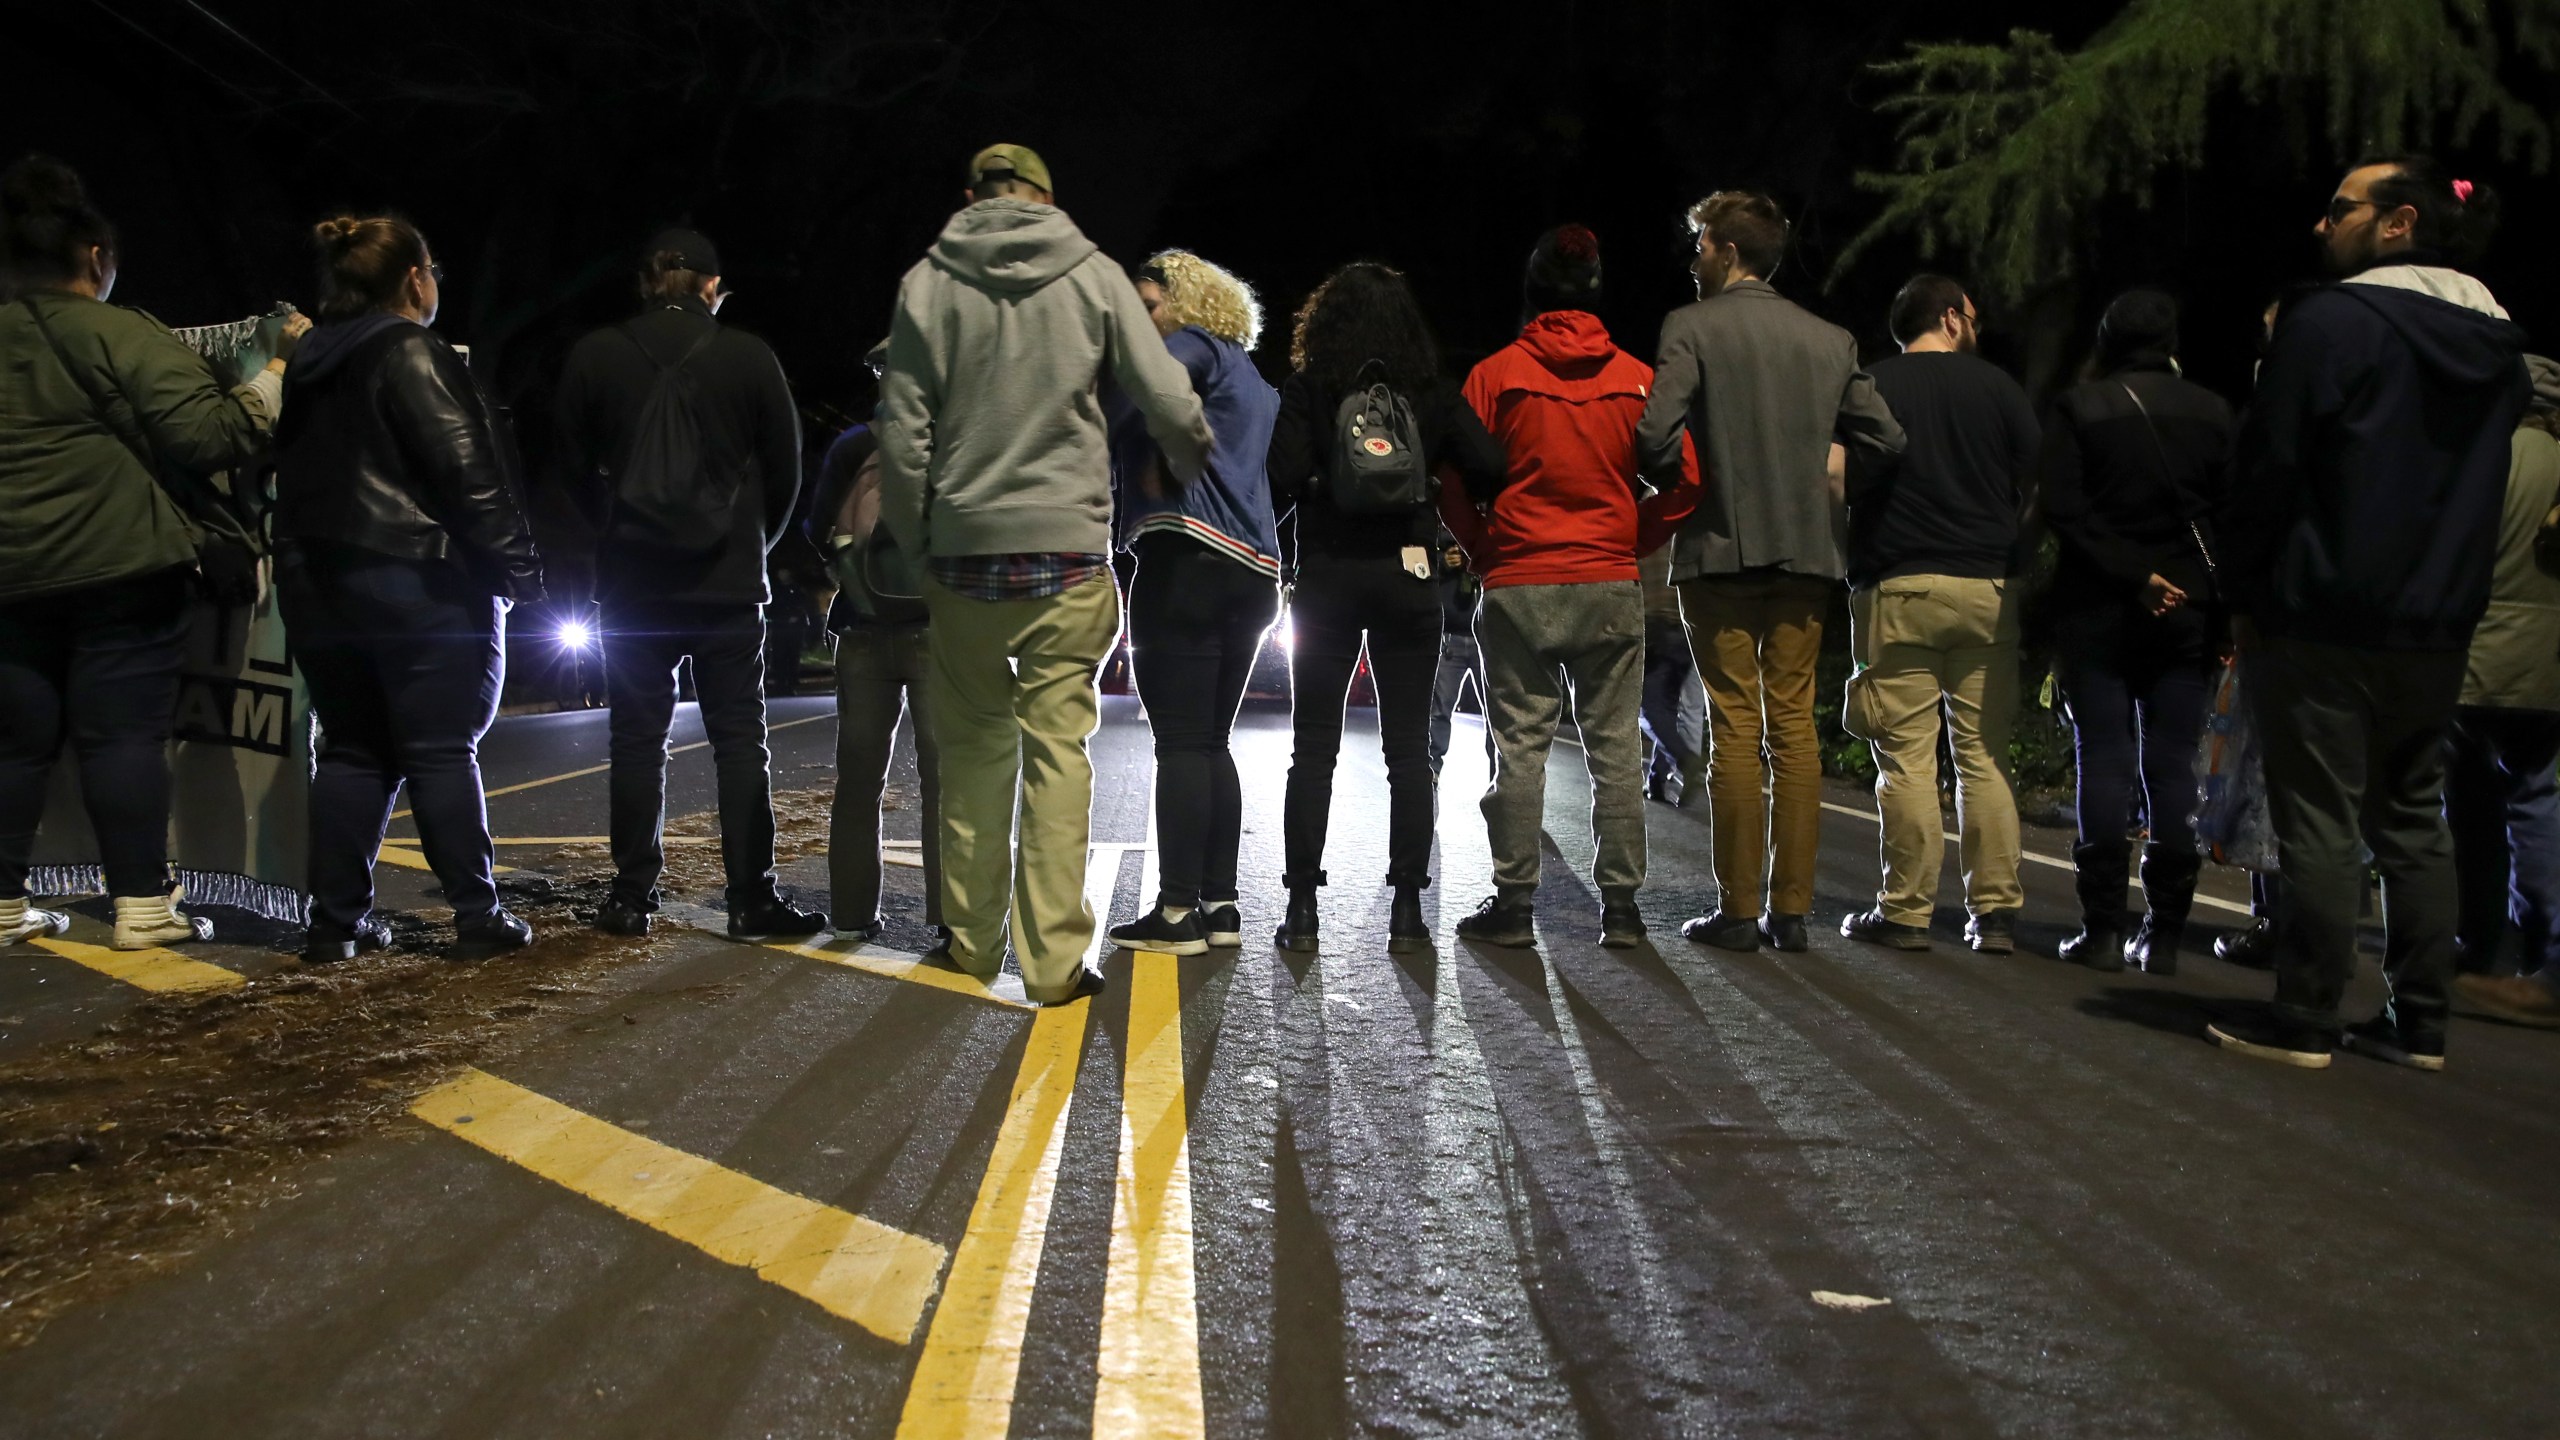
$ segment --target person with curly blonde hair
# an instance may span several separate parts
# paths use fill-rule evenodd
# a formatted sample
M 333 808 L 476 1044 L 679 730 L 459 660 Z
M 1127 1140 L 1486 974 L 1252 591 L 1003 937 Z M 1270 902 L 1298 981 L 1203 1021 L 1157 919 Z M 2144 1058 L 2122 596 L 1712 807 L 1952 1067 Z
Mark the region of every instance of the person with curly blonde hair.
M 1250 360 L 1263 315 L 1250 285 L 1189 251 L 1168 250 L 1153 257 L 1136 272 L 1139 296 L 1204 404 L 1214 440 L 1206 473 L 1190 486 L 1168 486 L 1157 448 L 1132 406 L 1116 417 L 1112 448 L 1119 544 L 1140 562 L 1129 590 L 1129 628 L 1137 685 L 1154 732 L 1161 880 L 1155 908 L 1110 933 L 1122 945 L 1187 955 L 1242 944 L 1236 877 L 1241 828 L 1241 788 L 1229 744 L 1234 717 L 1278 606 L 1279 561 L 1275 521 L 1265 463 L 1280 399 Z

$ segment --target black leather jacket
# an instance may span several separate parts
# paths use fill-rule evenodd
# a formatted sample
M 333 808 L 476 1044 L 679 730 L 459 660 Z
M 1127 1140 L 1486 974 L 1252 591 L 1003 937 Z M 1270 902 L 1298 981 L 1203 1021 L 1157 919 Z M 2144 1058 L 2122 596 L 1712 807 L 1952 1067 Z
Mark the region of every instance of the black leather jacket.
M 542 577 L 510 437 L 459 355 L 430 329 L 395 317 L 369 316 L 316 330 L 288 368 L 283 413 L 277 431 L 277 539 L 323 542 L 401 558 L 455 562 L 492 593 L 519 601 L 542 598 Z

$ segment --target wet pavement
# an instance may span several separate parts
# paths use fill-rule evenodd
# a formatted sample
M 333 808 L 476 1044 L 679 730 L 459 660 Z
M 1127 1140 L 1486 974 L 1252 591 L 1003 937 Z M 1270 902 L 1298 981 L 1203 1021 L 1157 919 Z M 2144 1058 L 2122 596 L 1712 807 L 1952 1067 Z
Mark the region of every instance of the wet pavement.
M 2447 1074 L 2425 1076 L 2342 1055 L 2329 1072 L 2296 1072 L 2217 1053 L 2200 1036 L 2216 1007 L 2265 994 L 2266 978 L 2193 955 L 2177 978 L 2092 974 L 2049 959 L 2070 918 L 2068 869 L 2031 863 L 2020 954 L 1973 956 L 1950 906 L 1926 955 L 1857 946 L 1834 928 L 1873 891 L 1876 826 L 1855 790 L 1832 792 L 1812 954 L 1734 956 L 1681 941 L 1677 922 L 1711 903 L 1704 813 L 1652 805 L 1651 947 L 1599 949 L 1581 771 L 1568 747 L 1553 765 L 1539 951 L 1466 947 L 1450 928 L 1487 890 L 1480 747 L 1462 730 L 1445 776 L 1433 954 L 1387 954 L 1383 778 L 1366 712 L 1356 712 L 1339 779 L 1320 954 L 1274 951 L 1286 714 L 1255 706 L 1243 720 L 1245 948 L 1192 959 L 1106 954 L 1110 993 L 1048 1013 L 914 971 L 916 871 L 894 867 L 890 945 L 796 954 L 678 930 L 614 973 L 602 996 L 369 1136 L 297 1167 L 291 1189 L 171 1270 L 69 1311 L 0 1362 L 0 1432 L 9 1436 L 1522 1435 L 2549 1435 L 2560 1404 L 2560 1257 L 2548 1235 L 2560 1165 L 2560 1038 L 2472 1020 L 2456 1025 Z M 500 838 L 577 839 L 603 830 L 600 712 L 505 720 L 485 752 Z M 1093 895 L 1126 919 L 1151 885 L 1147 734 L 1132 701 L 1112 699 L 1099 738 Z M 0 1057 L 68 1043 L 137 1002 L 132 986 L 24 947 L 0 955 Z M 773 746 L 780 789 L 826 784 L 833 740 L 826 701 L 778 701 Z M 670 812 L 710 807 L 708 753 L 675 758 Z M 202 947 L 193 957 L 254 977 L 290 964 L 258 943 Z M 425 876 L 386 868 L 386 894 L 434 918 Z M 2216 874 L 2204 927 L 2232 922 L 2244 888 Z M 535 875 L 570 851 L 518 845 L 500 859 Z M 785 867 L 805 896 L 824 894 L 822 854 Z M 2066 856 L 2063 836 L 2031 830 L 2031 850 Z

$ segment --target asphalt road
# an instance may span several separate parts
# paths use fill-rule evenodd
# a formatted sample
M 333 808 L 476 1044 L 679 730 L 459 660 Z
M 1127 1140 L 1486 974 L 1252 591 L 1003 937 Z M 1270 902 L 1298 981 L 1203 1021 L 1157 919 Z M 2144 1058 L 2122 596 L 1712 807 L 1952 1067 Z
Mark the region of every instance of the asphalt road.
M 497 1077 L 421 1101 L 418 1118 L 313 1164 L 306 1185 L 183 1268 L 71 1313 L 0 1363 L 0 1434 L 35 1437 L 1072 1435 L 2551 1435 L 2560 1407 L 2560 1248 L 2549 1240 L 2560 1176 L 2560 1039 L 2463 1022 L 2439 1077 L 2342 1056 L 2329 1072 L 2296 1072 L 2218 1053 L 2200 1035 L 2216 1006 L 2265 993 L 2265 977 L 2194 958 L 2176 979 L 2089 974 L 2049 959 L 2070 918 L 2067 869 L 2032 863 L 2018 956 L 1970 955 L 1951 905 L 1928 955 L 1866 949 L 1831 928 L 1873 892 L 1876 829 L 1852 790 L 1831 795 L 1813 954 L 1734 956 L 1688 945 L 1676 925 L 1711 902 L 1703 814 L 1652 806 L 1651 948 L 1599 949 L 1580 766 L 1558 752 L 1538 952 L 1456 945 L 1449 927 L 1486 892 L 1481 750 L 1462 732 L 1445 783 L 1434 955 L 1387 956 L 1383 770 L 1358 713 L 1337 798 L 1321 954 L 1274 951 L 1286 715 L 1253 709 L 1243 721 L 1245 948 L 1191 960 L 1110 954 L 1108 995 L 1049 1013 L 926 982 L 885 952 L 795 955 L 700 934 L 621 975 L 607 1023 L 568 1023 Z M 1113 700 L 1097 742 L 1096 895 L 1130 916 L 1150 877 L 1147 735 L 1131 701 Z M 121 983 L 23 948 L 0 954 L 7 1048 L 55 1044 L 132 1001 Z M 600 714 L 505 720 L 486 749 L 493 791 L 602 764 Z M 602 774 L 536 782 L 491 801 L 500 836 L 601 832 Z M 776 705 L 775 762 L 783 787 L 824 784 L 831 752 L 823 700 Z M 678 755 L 671 809 L 709 808 L 708 754 Z M 213 945 L 198 957 L 254 975 L 286 963 L 258 948 Z M 430 910 L 422 876 L 400 875 L 390 895 Z M 788 878 L 822 895 L 822 856 Z

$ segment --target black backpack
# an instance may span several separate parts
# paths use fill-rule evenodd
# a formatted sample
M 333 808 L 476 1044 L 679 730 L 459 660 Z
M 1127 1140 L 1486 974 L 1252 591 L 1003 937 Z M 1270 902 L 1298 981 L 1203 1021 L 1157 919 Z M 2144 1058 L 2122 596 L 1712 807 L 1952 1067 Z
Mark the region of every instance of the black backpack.
M 698 554 L 720 548 L 729 539 L 740 476 L 710 473 L 700 417 L 701 391 L 687 365 L 717 336 L 716 327 L 705 332 L 673 365 L 662 364 L 627 326 L 621 331 L 660 370 L 634 422 L 629 450 L 614 485 L 614 530 L 667 550 Z
M 1337 407 L 1334 445 L 1327 471 L 1327 493 L 1336 510 L 1349 514 L 1407 514 L 1435 504 L 1438 486 L 1424 455 L 1419 426 L 1410 403 L 1396 389 L 1382 381 L 1349 392 Z

